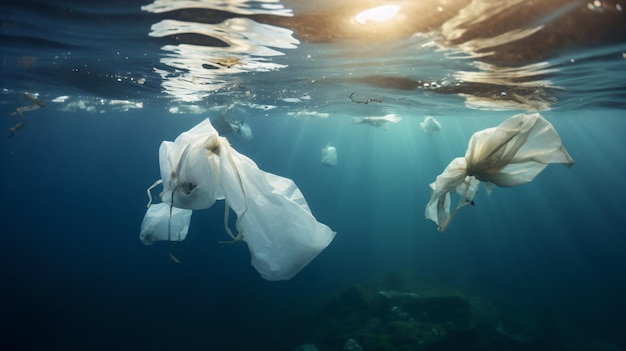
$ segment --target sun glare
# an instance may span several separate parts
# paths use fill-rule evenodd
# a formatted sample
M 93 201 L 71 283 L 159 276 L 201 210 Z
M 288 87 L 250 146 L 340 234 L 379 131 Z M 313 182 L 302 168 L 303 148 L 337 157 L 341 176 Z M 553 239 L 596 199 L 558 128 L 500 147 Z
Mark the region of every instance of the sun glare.
M 396 16 L 400 8 L 400 5 L 385 5 L 363 11 L 355 16 L 355 21 L 358 23 L 363 25 L 371 21 L 378 22 L 382 22 L 391 19 Z

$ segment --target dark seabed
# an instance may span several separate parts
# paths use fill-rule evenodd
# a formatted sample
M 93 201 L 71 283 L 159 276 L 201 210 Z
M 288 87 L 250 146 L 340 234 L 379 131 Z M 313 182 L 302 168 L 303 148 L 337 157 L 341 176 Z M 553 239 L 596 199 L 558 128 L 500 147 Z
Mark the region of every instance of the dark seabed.
M 626 279 L 626 154 L 626 1 L 539 1 L 453 0 L 447 1 L 319 0 L 77 1 L 10 0 L 0 4 L 0 132 L 0 174 L 2 254 L 0 258 L 0 348 L 7 350 L 270 350 L 329 351 L 490 350 L 625 351 Z M 146 189 L 160 177 L 159 146 L 208 118 L 234 149 L 253 160 L 261 170 L 295 180 L 316 219 L 338 233 L 330 244 L 290 280 L 267 281 L 254 269 L 247 243 L 219 244 L 229 238 L 224 227 L 224 201 L 194 212 L 186 239 L 169 246 L 164 240 L 147 247 L 138 239 L 148 200 Z M 495 187 L 489 197 L 481 184 L 471 206 L 462 208 L 443 234 L 424 214 L 432 192 L 429 186 L 454 158 L 463 156 L 473 133 L 496 126 L 515 114 L 537 112 L 552 124 L 575 163 L 569 168 L 552 163 L 531 182 L 515 187 Z M 337 148 L 337 164 L 323 166 L 320 155 L 327 145 Z M 398 119 L 380 127 L 355 122 L 388 115 Z M 440 129 L 426 133 L 420 125 L 428 115 L 440 122 Z M 160 186 L 152 190 L 153 203 L 159 203 Z M 167 254 L 170 250 L 182 263 L 177 265 Z M 235 228 L 235 214 L 231 211 L 230 228 Z

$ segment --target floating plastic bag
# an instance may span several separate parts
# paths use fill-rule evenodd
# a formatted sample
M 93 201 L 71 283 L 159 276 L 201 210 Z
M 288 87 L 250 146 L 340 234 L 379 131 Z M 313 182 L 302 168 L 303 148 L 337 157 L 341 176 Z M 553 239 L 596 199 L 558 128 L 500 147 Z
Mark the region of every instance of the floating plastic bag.
M 162 202 L 187 209 L 198 209 L 210 207 L 217 199 L 226 199 L 226 209 L 224 222 L 226 230 L 233 240 L 246 242 L 251 253 L 253 265 L 264 279 L 271 280 L 290 279 L 319 254 L 334 238 L 335 232 L 315 219 L 302 193 L 292 180 L 262 171 L 252 160 L 234 150 L 225 137 L 220 137 L 208 118 L 187 132 L 183 133 L 173 142 L 163 142 L 160 149 L 161 174 L 164 190 L 161 194 Z M 233 234 L 228 226 L 229 206 L 237 215 L 235 226 L 237 234 Z M 170 251 L 170 256 L 176 261 Z
M 151 245 L 156 241 L 162 240 L 177 241 L 183 241 L 188 233 L 189 225 L 191 219 L 192 211 L 173 207 L 165 203 L 160 203 L 149 206 L 145 215 L 141 226 L 140 239 L 145 245 Z M 171 208 L 171 217 L 170 215 Z
M 220 172 L 223 190 L 227 203 L 237 215 L 236 227 L 239 233 L 235 240 L 242 238 L 248 245 L 252 258 L 252 264 L 265 280 L 279 280 L 290 279 L 319 254 L 333 240 L 335 233 L 331 229 L 314 218 L 302 193 L 292 180 L 262 171 L 252 160 L 234 150 L 225 139 L 221 137 L 220 152 Z
M 429 134 L 432 135 L 436 132 L 440 131 L 441 129 L 441 125 L 435 118 L 431 116 L 427 116 L 423 121 L 424 122 L 420 122 L 420 126 L 424 132 Z
M 465 205 L 472 204 L 480 181 L 485 182 L 489 194 L 493 184 L 502 187 L 512 187 L 532 181 L 550 163 L 561 163 L 569 167 L 575 162 L 565 149 L 558 134 L 551 124 L 540 115 L 536 113 L 531 115 L 521 114 L 510 117 L 498 126 L 474 133 L 469 142 L 465 157 L 455 158 L 430 186 L 432 190 L 431 197 L 425 212 L 426 217 L 437 223 L 440 231 L 444 231 L 458 210 Z M 454 191 L 461 195 L 458 204 L 452 213 L 450 213 L 450 193 Z
M 243 139 L 247 140 L 251 140 L 253 136 L 252 131 L 248 123 L 242 122 L 242 124 L 240 128 L 239 133 Z
M 160 171 L 164 189 L 161 195 L 162 201 L 175 207 L 194 210 L 210 208 L 216 200 L 223 198 L 219 184 L 218 162 L 217 155 L 213 154 L 206 149 L 211 137 L 215 139 L 218 133 L 207 119 L 190 130 L 181 134 L 174 142 L 165 141 L 160 145 L 159 154 Z
M 249 124 L 242 120 L 236 120 L 229 119 L 227 122 L 233 134 L 241 136 L 243 139 L 247 140 L 251 140 L 252 138 L 252 131 L 249 125 Z
M 357 124 L 368 124 L 377 127 L 381 127 L 387 130 L 389 123 L 395 123 L 399 122 L 402 118 L 397 116 L 393 114 L 388 114 L 384 116 L 370 117 L 352 117 L 352 123 Z
M 328 142 L 327 146 L 322 149 L 321 163 L 326 166 L 335 166 L 337 163 L 337 152 L 335 147 L 330 145 Z

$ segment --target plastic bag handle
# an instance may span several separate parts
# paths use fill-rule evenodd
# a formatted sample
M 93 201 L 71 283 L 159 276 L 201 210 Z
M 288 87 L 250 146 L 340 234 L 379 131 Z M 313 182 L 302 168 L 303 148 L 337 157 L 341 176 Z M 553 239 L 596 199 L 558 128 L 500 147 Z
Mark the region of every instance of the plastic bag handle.
M 162 179 L 155 181 L 147 190 L 146 189 L 149 200 L 149 201 L 147 205 L 147 208 L 149 208 L 152 202 L 151 190 L 157 186 L 158 185 L 163 183 Z

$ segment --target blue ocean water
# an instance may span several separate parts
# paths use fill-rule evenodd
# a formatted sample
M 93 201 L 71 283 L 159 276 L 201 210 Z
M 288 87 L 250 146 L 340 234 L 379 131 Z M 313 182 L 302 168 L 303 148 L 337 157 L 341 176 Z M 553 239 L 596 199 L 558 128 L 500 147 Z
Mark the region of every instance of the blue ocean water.
M 492 18 L 506 17 L 508 11 L 489 1 L 458 1 L 440 5 L 434 12 L 452 15 L 437 26 L 384 39 L 379 29 L 362 38 L 332 26 L 335 36 L 328 36 L 317 16 L 333 18 L 355 2 L 321 2 L 317 10 L 302 2 L 255 1 L 251 2 L 7 1 L 0 6 L 2 40 L 0 46 L 2 130 L 0 168 L 2 254 L 0 258 L 2 348 L 14 350 L 295 350 L 299 345 L 314 344 L 322 351 L 341 350 L 349 337 L 372 350 L 624 350 L 623 316 L 626 312 L 625 204 L 626 150 L 625 23 L 624 2 L 561 2 L 538 15 L 519 1 L 512 6 L 533 18 L 492 45 L 498 57 L 482 56 L 491 46 L 445 34 L 463 9 L 490 8 Z M 146 188 L 159 178 L 159 146 L 207 118 L 215 121 L 226 116 L 249 124 L 253 138 L 232 133 L 224 134 L 235 149 L 255 161 L 262 170 L 295 180 L 316 218 L 338 233 L 332 243 L 290 281 L 264 281 L 252 266 L 245 242 L 224 246 L 223 201 L 194 213 L 187 238 L 172 247 L 181 264 L 169 259 L 167 243 L 144 246 L 138 237 L 147 202 Z M 489 197 L 481 187 L 472 207 L 462 208 L 443 234 L 424 215 L 431 184 L 453 158 L 463 156 L 473 132 L 497 126 L 512 115 L 538 111 L 554 126 L 575 163 L 571 168 L 550 164 L 533 182 L 514 188 L 495 188 Z M 436 319 L 433 314 L 395 316 L 381 309 L 381 297 L 393 290 L 427 299 L 458 296 L 471 302 L 471 323 Z M 403 119 L 384 128 L 353 123 L 352 117 L 383 116 L 391 113 Z M 24 112 L 24 125 L 10 137 L 9 129 L 21 121 L 15 110 L 33 104 L 22 92 L 46 102 L 43 108 Z M 329 168 L 320 163 L 321 150 L 330 142 L 338 150 L 338 165 Z M 535 35 L 550 39 L 550 51 L 537 40 L 515 57 L 507 56 L 508 45 L 523 46 Z M 607 23 L 601 34 L 583 26 L 577 31 L 566 25 L 581 16 L 591 25 Z M 425 116 L 435 116 L 442 128 L 431 136 L 419 127 Z M 528 37 L 513 36 L 526 29 Z

